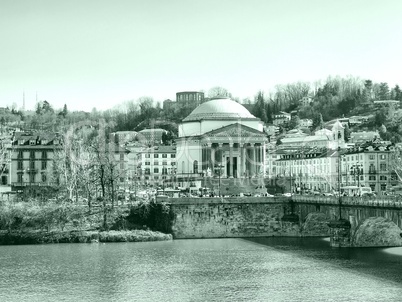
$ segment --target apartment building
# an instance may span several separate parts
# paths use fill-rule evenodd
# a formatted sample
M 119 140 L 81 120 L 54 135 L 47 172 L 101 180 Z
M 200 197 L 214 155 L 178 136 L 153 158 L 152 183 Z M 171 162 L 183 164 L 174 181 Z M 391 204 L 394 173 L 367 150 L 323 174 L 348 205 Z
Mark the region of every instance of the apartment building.
M 55 152 L 60 148 L 60 140 L 57 134 L 50 133 L 16 132 L 13 137 L 11 145 L 8 149 L 10 152 L 10 172 L 9 170 L 11 189 L 14 191 L 25 191 L 27 188 L 34 191 L 41 187 L 45 187 L 56 184 L 53 176 L 53 161 Z
M 285 179 L 289 179 L 292 192 L 297 192 L 305 190 L 312 190 L 322 192 L 322 193 L 337 190 L 338 186 L 338 173 L 339 169 L 338 164 L 338 151 L 332 150 L 325 148 L 302 148 L 298 150 L 278 150 L 277 154 L 280 158 L 276 162 L 277 177 L 284 177 Z
M 167 186 L 166 183 L 170 183 L 174 180 L 176 173 L 176 146 L 154 146 L 156 147 L 146 148 L 138 151 L 137 155 L 138 169 L 138 174 L 140 179 L 143 184 L 148 185 L 163 186 Z
M 353 185 L 369 187 L 378 194 L 385 194 L 393 186 L 397 185 L 398 183 L 397 175 L 392 172 L 391 158 L 392 152 L 392 146 L 386 146 L 375 144 L 366 144 L 366 145 L 346 150 L 341 156 L 342 158 L 342 166 L 341 170 L 342 178 L 342 185 Z

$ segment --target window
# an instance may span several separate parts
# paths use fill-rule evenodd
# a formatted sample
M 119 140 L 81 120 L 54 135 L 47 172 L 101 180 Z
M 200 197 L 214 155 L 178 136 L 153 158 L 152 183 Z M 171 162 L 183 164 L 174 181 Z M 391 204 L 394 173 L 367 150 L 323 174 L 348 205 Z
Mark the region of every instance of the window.
M 47 181 L 47 177 L 46 174 L 42 173 L 42 182 L 46 182 Z
M 369 180 L 375 181 L 376 180 L 376 176 L 374 175 L 370 175 L 369 178 Z
M 381 175 L 380 176 L 380 180 L 387 180 L 387 176 Z
M 23 157 L 23 151 L 18 151 L 18 156 L 17 157 L 18 159 L 22 159 Z
M 145 154 L 145 158 L 150 158 L 150 154 L 146 153 L 148 154 Z
M 41 169 L 43 170 L 47 169 L 47 162 L 46 161 L 42 161 L 41 164 Z
M 159 163 L 156 159 L 154 162 L 154 165 L 159 165 Z
M 154 179 L 157 180 L 160 178 L 158 176 L 154 176 Z
M 196 159 L 193 163 L 193 173 L 198 173 L 198 162 Z
M 175 162 L 171 162 L 171 165 L 174 166 L 177 164 Z
M 380 171 L 386 171 L 386 164 L 385 163 L 381 163 L 380 166 Z
M 17 165 L 17 169 L 20 170 L 24 169 L 23 168 L 23 161 L 18 161 Z
M 29 164 L 30 169 L 35 169 L 35 161 L 30 161 L 30 166 Z
M 382 160 L 386 159 L 386 155 L 385 154 L 381 154 L 380 157 L 381 161 Z
M 167 158 L 167 154 L 162 154 L 162 158 Z
M 30 151 L 30 157 L 31 159 L 35 159 L 35 151 Z
M 162 168 L 162 174 L 164 175 L 168 174 L 168 172 L 167 168 Z
M 120 156 L 120 160 L 123 161 L 124 159 L 124 153 L 121 153 Z
M 160 155 L 155 153 L 154 156 L 154 158 L 158 158 L 159 156 Z
M 29 179 L 30 183 L 34 183 L 35 181 L 35 174 L 34 173 L 30 173 L 29 175 Z
M 150 168 L 145 168 L 144 174 L 145 173 L 147 175 L 151 174 L 150 173 Z
M 167 165 L 167 163 L 168 162 L 164 161 L 163 160 L 162 165 Z
M 369 160 L 374 160 L 375 158 L 376 157 L 372 154 L 369 155 Z
M 171 158 L 175 158 L 175 154 L 171 154 Z
M 18 179 L 17 181 L 20 183 L 24 182 L 23 181 L 23 175 L 20 173 L 17 175 Z
M 47 159 L 47 151 L 42 151 L 42 159 Z
M 30 140 L 30 145 L 35 145 L 35 140 Z
M 159 173 L 159 168 L 154 168 L 154 173 Z
M 150 165 L 150 163 L 151 162 L 147 161 L 146 160 L 145 165 Z
M 380 185 L 381 187 L 381 191 L 386 191 L 386 184 L 382 184 Z

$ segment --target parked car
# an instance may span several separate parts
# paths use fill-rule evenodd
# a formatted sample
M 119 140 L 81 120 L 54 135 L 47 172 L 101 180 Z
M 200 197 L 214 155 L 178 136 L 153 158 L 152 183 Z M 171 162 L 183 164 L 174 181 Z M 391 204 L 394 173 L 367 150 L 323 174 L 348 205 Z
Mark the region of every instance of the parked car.
M 292 193 L 288 193 L 290 192 L 286 193 L 281 194 L 286 197 L 291 197 L 292 195 Z

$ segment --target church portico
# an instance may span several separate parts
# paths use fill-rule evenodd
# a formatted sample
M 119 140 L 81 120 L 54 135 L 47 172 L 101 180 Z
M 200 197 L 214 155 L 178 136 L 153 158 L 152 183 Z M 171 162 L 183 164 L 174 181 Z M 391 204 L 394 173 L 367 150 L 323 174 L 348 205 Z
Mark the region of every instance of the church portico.
M 253 177 L 257 176 L 260 172 L 260 168 L 264 163 L 264 145 L 260 143 L 235 143 L 227 142 L 225 143 L 214 143 L 202 145 L 201 170 L 208 174 L 208 176 L 219 176 L 219 172 L 216 168 L 220 166 L 221 168 L 221 178 L 230 178 Z

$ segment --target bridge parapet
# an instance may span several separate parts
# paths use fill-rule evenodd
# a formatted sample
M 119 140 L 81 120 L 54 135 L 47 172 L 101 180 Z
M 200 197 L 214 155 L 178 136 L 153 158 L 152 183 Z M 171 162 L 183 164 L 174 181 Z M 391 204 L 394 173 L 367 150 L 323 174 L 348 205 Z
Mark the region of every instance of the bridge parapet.
M 346 197 L 342 196 L 340 199 L 342 206 L 361 206 L 385 208 L 395 208 L 402 209 L 402 198 L 398 197 Z M 324 196 L 302 195 L 293 195 L 292 198 L 293 202 L 300 203 L 322 204 L 337 205 L 339 204 L 339 197 L 333 196 Z

